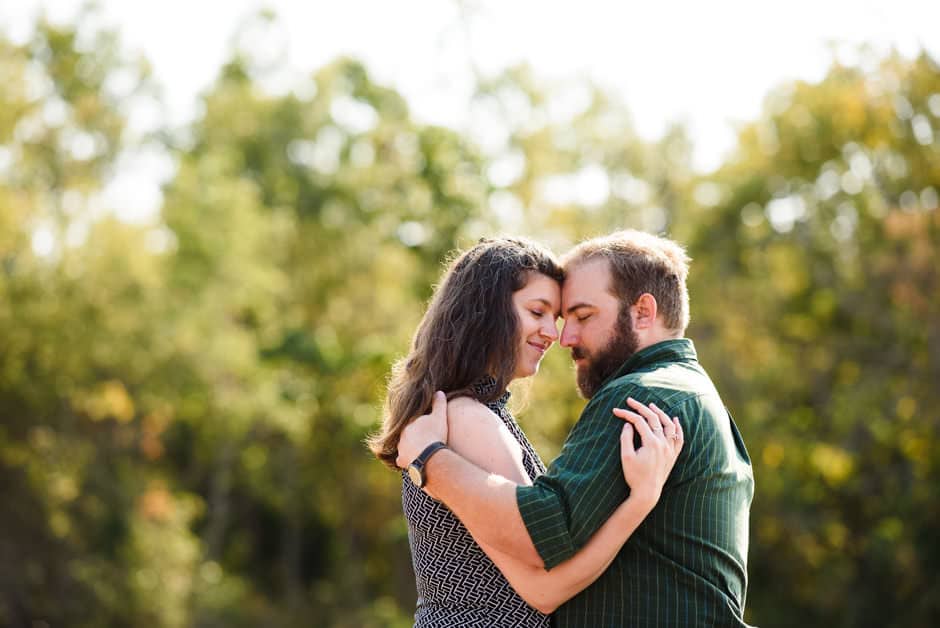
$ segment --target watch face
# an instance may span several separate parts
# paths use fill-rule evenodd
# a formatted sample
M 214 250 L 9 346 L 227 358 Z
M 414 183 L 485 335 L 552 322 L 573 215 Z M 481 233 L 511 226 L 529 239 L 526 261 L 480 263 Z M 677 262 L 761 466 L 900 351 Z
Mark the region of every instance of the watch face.
M 416 465 L 412 463 L 408 468 L 408 473 L 410 478 L 412 482 L 415 486 L 420 487 L 423 485 L 423 478 L 420 469 Z

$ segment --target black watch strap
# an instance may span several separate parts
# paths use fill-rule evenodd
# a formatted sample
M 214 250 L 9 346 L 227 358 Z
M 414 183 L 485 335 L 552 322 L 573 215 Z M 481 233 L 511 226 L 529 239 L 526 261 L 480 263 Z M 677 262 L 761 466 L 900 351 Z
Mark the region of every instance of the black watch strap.
M 426 484 L 425 467 L 429 459 L 437 452 L 442 449 L 447 448 L 446 444 L 440 441 L 437 441 L 427 446 L 409 466 L 408 471 L 410 477 L 413 483 L 420 488 Z

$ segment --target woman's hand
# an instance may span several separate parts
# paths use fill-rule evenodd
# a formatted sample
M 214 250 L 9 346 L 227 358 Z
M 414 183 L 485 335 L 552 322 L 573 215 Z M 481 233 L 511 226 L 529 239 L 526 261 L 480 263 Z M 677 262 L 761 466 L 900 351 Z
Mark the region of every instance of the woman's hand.
M 621 434 L 621 461 L 625 480 L 631 491 L 631 498 L 638 498 L 649 504 L 650 509 L 658 501 L 663 487 L 683 446 L 685 438 L 677 416 L 670 420 L 668 416 L 654 404 L 644 405 L 629 397 L 626 402 L 634 411 L 618 408 L 613 409 L 613 414 L 626 421 Z M 634 448 L 634 430 L 639 433 L 641 444 L 639 448 Z

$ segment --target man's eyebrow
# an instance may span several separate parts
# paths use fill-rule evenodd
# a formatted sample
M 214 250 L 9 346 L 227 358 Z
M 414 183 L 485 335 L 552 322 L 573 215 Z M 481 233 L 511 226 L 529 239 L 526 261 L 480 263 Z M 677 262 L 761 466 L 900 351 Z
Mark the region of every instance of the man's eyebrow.
M 594 307 L 588 303 L 579 302 L 567 308 L 565 312 L 567 314 L 571 314 L 580 309 L 585 308 Z

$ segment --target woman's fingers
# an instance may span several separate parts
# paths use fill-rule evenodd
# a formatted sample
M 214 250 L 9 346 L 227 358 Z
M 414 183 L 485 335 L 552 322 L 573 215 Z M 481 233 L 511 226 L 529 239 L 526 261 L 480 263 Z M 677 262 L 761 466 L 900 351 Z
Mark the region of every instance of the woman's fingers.
M 654 403 L 649 404 L 650 409 L 654 412 L 662 425 L 665 437 L 669 440 L 672 441 L 676 440 L 676 430 L 675 425 L 668 415 L 664 412 Z
M 677 450 L 681 449 L 684 442 L 684 434 L 678 417 L 671 418 L 654 403 L 645 405 L 633 398 L 627 398 L 627 404 L 636 411 L 619 408 L 611 409 L 614 415 L 631 423 L 640 435 L 641 443 L 653 442 L 654 437 L 658 442 L 670 445 Z
M 649 436 L 658 438 L 680 450 L 685 439 L 678 417 L 671 418 L 654 403 L 645 405 L 633 398 L 628 398 L 627 403 L 635 412 L 619 408 L 614 408 L 613 413 L 620 418 L 630 420 L 640 433 L 642 439 L 645 432 L 639 428 L 639 423 L 644 423 L 648 429 Z
M 652 431 L 657 432 L 662 432 L 663 427 L 658 415 L 651 408 L 631 397 L 628 397 L 627 404 L 636 412 L 642 415 L 647 422 Z
M 614 407 L 612 411 L 614 415 L 622 419 L 634 418 L 635 419 L 643 419 L 639 415 L 629 410 Z
M 649 426 L 647 421 L 643 416 L 625 409 L 615 408 L 612 411 L 615 416 L 630 422 L 640 435 L 641 444 L 645 444 L 651 441 L 654 437 L 653 433 Z
M 674 417 L 670 420 L 666 414 L 661 414 L 664 422 L 664 435 L 668 444 L 672 445 L 677 452 L 682 448 L 684 441 L 684 435 L 678 417 Z M 657 407 L 657 412 L 660 412 Z
M 621 439 L 621 458 L 632 458 L 636 456 L 636 451 L 634 447 L 634 442 L 633 438 L 634 430 L 630 422 L 626 422 L 622 428 Z

